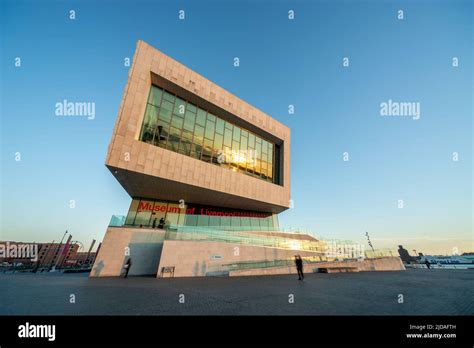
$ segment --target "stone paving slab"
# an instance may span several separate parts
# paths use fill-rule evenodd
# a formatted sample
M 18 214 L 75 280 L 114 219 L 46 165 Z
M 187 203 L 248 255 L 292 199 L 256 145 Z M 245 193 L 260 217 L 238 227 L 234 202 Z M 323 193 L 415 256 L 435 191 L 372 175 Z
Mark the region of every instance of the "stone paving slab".
M 34 274 L 28 273 L 0 274 L 0 315 L 216 315 L 474 315 L 474 270 L 433 270 L 415 269 L 405 271 L 326 274 L 308 274 L 304 282 L 298 281 L 294 275 L 222 278 L 218 277 L 160 279 L 143 277 L 117 278 L 88 278 L 87 274 Z M 70 294 L 75 295 L 75 304 L 70 303 Z M 398 303 L 399 295 L 403 295 L 403 304 Z M 184 295 L 185 303 L 180 303 L 180 294 Z

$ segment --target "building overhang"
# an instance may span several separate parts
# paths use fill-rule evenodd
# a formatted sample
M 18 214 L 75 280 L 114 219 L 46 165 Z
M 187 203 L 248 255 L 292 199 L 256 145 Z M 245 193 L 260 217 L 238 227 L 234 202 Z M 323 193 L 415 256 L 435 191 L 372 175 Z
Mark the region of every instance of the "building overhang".
M 131 197 L 160 199 L 177 202 L 182 199 L 190 203 L 264 212 L 278 213 L 290 208 L 290 132 L 289 128 L 258 109 L 254 107 L 146 43 L 139 40 L 122 101 L 109 146 L 105 163 L 119 182 Z M 210 163 L 144 142 L 139 140 L 150 89 L 153 83 L 206 108 L 225 120 L 247 129 L 279 146 L 281 160 L 278 168 L 280 176 L 277 184 L 272 183 L 238 171 L 234 171 L 230 168 Z
M 205 188 L 190 184 L 175 181 L 155 176 L 107 165 L 107 167 L 121 185 L 132 198 L 145 198 L 179 202 L 183 199 L 186 204 L 191 203 L 227 208 L 247 210 L 271 213 L 279 213 L 289 208 L 266 202 L 239 196 L 224 192 Z M 255 178 L 256 184 L 259 184 L 260 179 Z

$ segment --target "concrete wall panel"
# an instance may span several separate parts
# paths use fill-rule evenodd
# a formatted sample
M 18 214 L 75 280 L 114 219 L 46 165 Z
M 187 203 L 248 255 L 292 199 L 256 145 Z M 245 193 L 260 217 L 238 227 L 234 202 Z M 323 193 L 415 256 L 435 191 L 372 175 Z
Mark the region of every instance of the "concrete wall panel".
M 155 275 L 157 271 L 165 233 L 163 230 L 156 230 L 133 228 L 127 228 L 109 227 L 106 232 L 101 248 L 96 259 L 90 275 L 92 277 L 120 276 L 123 271 L 123 266 L 127 258 L 125 254 L 125 248 L 129 247 L 132 264 L 128 275 Z

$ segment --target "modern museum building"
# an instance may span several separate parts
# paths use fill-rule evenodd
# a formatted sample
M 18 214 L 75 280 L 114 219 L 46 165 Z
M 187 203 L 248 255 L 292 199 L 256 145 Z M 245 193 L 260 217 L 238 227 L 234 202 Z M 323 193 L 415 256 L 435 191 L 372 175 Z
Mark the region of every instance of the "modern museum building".
M 131 263 L 129 275 L 151 275 L 159 277 L 188 276 L 275 274 L 292 272 L 294 254 L 300 254 L 307 263 L 325 261 L 326 244 L 308 234 L 284 232 L 279 227 L 278 214 L 290 207 L 290 129 L 286 126 L 146 43 L 138 41 L 129 75 L 106 157 L 106 166 L 132 199 L 127 215 L 112 217 L 91 273 L 91 277 L 104 276 L 120 276 L 128 259 Z

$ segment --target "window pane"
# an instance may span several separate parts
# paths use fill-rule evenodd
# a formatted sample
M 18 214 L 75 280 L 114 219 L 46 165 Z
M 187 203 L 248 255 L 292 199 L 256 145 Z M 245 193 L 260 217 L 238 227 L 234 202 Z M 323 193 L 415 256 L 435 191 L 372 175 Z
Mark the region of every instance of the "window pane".
M 248 155 L 247 172 L 251 173 L 252 174 L 254 173 L 256 160 L 255 154 L 255 150 L 251 149 L 249 149 Z
M 151 128 L 153 127 L 148 127 L 144 126 L 142 129 L 141 141 L 152 144 L 153 142 L 154 135 L 155 129 Z
M 183 205 L 185 206 L 182 208 L 180 208 L 180 211 L 178 220 L 178 224 L 179 226 L 183 226 L 185 224 L 185 220 L 187 205 Z
M 192 156 L 199 159 L 201 158 L 202 148 L 203 139 L 204 133 L 204 128 L 200 126 L 196 125 L 194 133 L 193 143 L 191 155 Z
M 269 219 L 267 218 L 260 218 L 260 225 L 263 230 L 268 230 L 269 226 Z
M 175 96 L 165 91 L 163 95 L 163 99 L 168 101 L 174 104 Z
M 230 148 L 225 146 L 224 145 L 222 152 L 224 156 L 224 161 L 221 163 L 220 164 L 221 166 L 228 167 L 232 160 L 232 152 Z
M 211 114 L 209 112 L 207 116 L 208 120 L 209 120 L 213 122 L 217 121 L 216 120 L 216 116 L 215 116 Z
M 256 230 L 260 230 L 260 223 L 259 218 L 250 218 L 250 223 L 253 229 Z
M 218 216 L 209 216 L 209 226 L 220 226 L 220 217 Z
M 257 158 L 255 167 L 254 168 L 255 174 L 258 176 L 260 176 L 261 172 L 261 160 L 258 158 Z
M 273 164 L 273 154 L 272 152 L 268 154 L 268 163 L 267 174 L 270 179 L 273 179 L 273 169 L 274 171 Z
M 230 217 L 222 217 L 221 220 L 221 227 L 229 227 L 230 225 Z
M 262 166 L 261 169 L 262 176 L 265 177 L 267 176 L 267 163 L 266 161 L 262 161 L 261 166 Z
M 196 116 L 192 113 L 190 112 L 186 112 L 186 114 L 184 122 L 184 129 L 189 131 L 193 133 L 195 121 Z
M 183 130 L 181 137 L 181 141 L 179 149 L 180 154 L 181 153 L 189 156 L 191 151 L 192 139 L 193 136 L 192 133 L 185 130 Z
M 202 146 L 193 142 L 193 143 L 191 146 L 191 152 L 190 156 L 197 159 L 201 159 L 202 151 Z
M 251 159 L 247 150 L 247 138 L 241 138 L 241 140 L 245 143 L 244 145 L 241 141 L 240 145 L 240 149 L 239 168 L 240 170 L 245 172 L 248 162 L 250 162 Z
M 214 149 L 216 153 L 217 153 L 222 150 L 223 142 L 223 136 L 219 134 L 215 134 L 214 145 Z
M 254 149 L 255 149 L 255 134 L 254 136 L 251 132 L 249 135 L 248 147 Z
M 246 156 L 247 152 L 247 140 L 248 142 L 247 138 L 242 136 L 241 139 L 241 149 L 242 151 Z
M 256 145 L 256 155 L 258 159 L 261 159 L 262 157 L 262 145 L 258 143 Z
M 216 132 L 223 135 L 224 133 L 224 121 L 222 119 L 218 118 L 217 117 L 216 126 Z
M 153 208 L 154 202 L 149 200 L 141 200 L 138 207 L 135 221 L 135 225 L 149 226 L 151 215 Z
M 241 227 L 245 230 L 251 230 L 250 219 L 251 218 L 246 217 L 242 217 L 241 220 Z
M 205 215 L 198 215 L 197 227 L 198 226 L 208 226 L 209 224 L 209 216 Z
M 175 203 L 169 203 L 167 212 L 166 217 L 166 225 L 174 227 L 178 224 L 178 220 L 180 211 L 179 205 Z
M 144 120 L 144 124 L 150 127 L 156 126 L 156 123 L 158 119 L 159 108 L 155 106 L 151 105 L 148 104 L 146 110 Z
M 214 138 L 215 124 L 215 123 L 208 120 L 208 121 L 206 124 L 205 133 L 205 137 L 212 140 Z
M 156 228 L 158 228 L 160 224 L 160 220 L 161 218 L 165 218 L 166 214 L 166 211 L 168 203 L 165 202 L 155 201 L 151 218 L 150 223 L 151 227 Z
M 179 115 L 182 117 L 184 117 L 185 112 L 186 108 L 186 102 L 183 100 L 177 97 L 175 102 L 174 109 L 174 114 Z
M 140 139 L 145 142 L 150 143 L 152 143 L 156 126 L 157 126 L 158 116 L 158 108 L 152 105 L 148 104 L 145 113 Z
M 201 139 L 201 141 L 200 141 L 201 143 L 204 136 L 204 128 L 200 126 L 196 125 L 194 132 L 195 137 L 197 137 Z
M 241 225 L 241 218 L 239 217 L 231 217 L 231 227 L 232 225 L 234 231 L 234 229 L 237 230 Z
M 218 156 L 222 154 L 222 148 L 223 136 L 219 134 L 217 134 L 216 132 L 213 146 L 212 157 L 212 162 L 216 164 L 219 164 L 219 160 Z M 222 157 L 220 160 L 222 161 L 223 159 Z
M 152 104 L 156 106 L 159 106 L 161 102 L 162 92 L 162 90 L 157 87 L 152 85 L 149 96 L 148 103 Z
M 126 218 L 125 225 L 132 225 L 134 224 L 135 216 L 136 216 L 140 200 L 134 199 L 133 199 Z
M 274 153 L 270 152 L 268 154 L 267 160 L 269 164 L 272 164 L 273 162 L 273 154 Z
M 177 115 L 173 115 L 172 122 L 171 121 L 171 126 L 181 130 L 183 128 L 183 124 L 184 120 L 183 117 Z
M 205 126 L 206 118 L 206 112 L 203 110 L 198 108 L 197 113 L 196 123 L 204 127 Z
M 233 134 L 233 140 L 238 141 L 240 141 L 240 128 L 239 128 L 235 126 L 234 125 Z
M 195 226 L 197 225 L 197 221 L 198 215 L 196 215 L 186 214 L 185 223 L 186 226 Z
M 224 141 L 224 145 L 230 147 L 232 146 L 232 130 L 230 130 L 226 128 L 225 131 Z
M 169 124 L 164 122 L 161 120 L 159 120 L 157 129 L 155 133 L 155 137 L 154 141 L 155 145 L 165 147 L 166 143 L 169 133 Z
M 239 155 L 240 151 L 240 145 L 238 141 L 233 141 L 232 144 L 232 150 L 235 156 Z
M 174 151 L 178 151 L 179 144 L 180 138 L 181 129 L 176 129 L 178 128 L 171 127 L 170 132 L 169 138 L 168 139 L 167 148 L 172 150 Z
M 202 160 L 209 162 L 211 161 L 212 153 L 212 148 L 213 144 L 212 140 L 204 139 L 204 142 L 202 156 Z
M 187 103 L 186 109 L 191 112 L 195 114 L 197 110 L 196 106 L 193 105 L 189 103 Z
M 173 104 L 167 101 L 163 101 L 160 111 L 160 119 L 162 119 L 164 121 L 169 123 L 171 120 L 171 119 Z
M 264 140 L 263 139 L 261 147 L 262 149 L 262 153 L 265 154 L 263 157 L 265 158 L 267 157 L 266 154 L 268 153 L 268 142 Z

